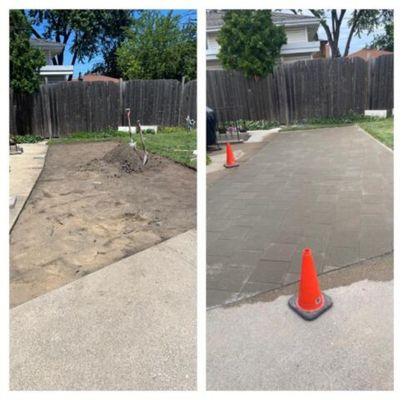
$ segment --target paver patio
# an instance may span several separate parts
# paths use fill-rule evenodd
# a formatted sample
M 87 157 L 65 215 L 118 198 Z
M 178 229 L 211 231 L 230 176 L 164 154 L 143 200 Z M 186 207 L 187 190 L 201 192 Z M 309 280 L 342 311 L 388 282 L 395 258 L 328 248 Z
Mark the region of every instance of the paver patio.
M 207 205 L 207 306 L 210 307 L 234 301 L 286 285 L 299 279 L 300 255 L 304 246 L 312 248 L 319 273 L 392 251 L 393 247 L 393 153 L 354 126 L 303 131 L 276 133 L 265 147 L 240 167 L 230 171 L 208 188 Z

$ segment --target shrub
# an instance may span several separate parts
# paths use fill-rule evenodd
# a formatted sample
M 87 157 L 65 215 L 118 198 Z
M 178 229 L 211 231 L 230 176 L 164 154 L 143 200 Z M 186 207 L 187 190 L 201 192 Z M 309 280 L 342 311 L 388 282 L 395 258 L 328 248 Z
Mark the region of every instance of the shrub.
M 228 127 L 233 127 L 237 125 L 242 130 L 257 130 L 272 129 L 272 128 L 280 126 L 280 123 L 277 121 L 257 120 L 259 121 L 245 120 L 241 120 L 243 119 L 236 121 L 230 121 L 224 122 L 224 126 L 227 130 Z
M 13 137 L 17 143 L 36 143 L 44 140 L 44 138 L 39 136 L 33 135 L 15 135 L 17 136 L 13 136 Z

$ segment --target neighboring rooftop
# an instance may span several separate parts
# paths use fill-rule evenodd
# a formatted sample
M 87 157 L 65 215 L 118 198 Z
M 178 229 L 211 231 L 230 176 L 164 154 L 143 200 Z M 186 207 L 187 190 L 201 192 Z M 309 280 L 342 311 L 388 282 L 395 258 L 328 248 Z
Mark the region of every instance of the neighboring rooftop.
M 54 52 L 58 54 L 65 48 L 64 44 L 57 42 L 43 39 L 35 38 L 31 38 L 29 41 L 31 46 L 35 48 L 38 48 L 45 51 L 50 51 Z
M 294 25 L 319 24 L 319 19 L 315 17 L 311 16 L 303 15 L 298 15 L 290 13 L 272 12 L 272 20 L 275 24 L 279 25 L 283 25 L 290 26 Z M 207 30 L 210 31 L 218 30 L 222 27 L 223 23 L 223 17 L 227 10 L 208 10 L 206 19 Z
M 100 81 L 105 82 L 114 82 L 118 83 L 119 81 L 119 79 L 103 75 L 97 74 L 87 74 L 82 77 L 82 79 L 83 81 L 90 82 Z
M 354 58 L 358 57 L 363 59 L 366 60 L 373 58 L 377 58 L 384 55 L 393 55 L 393 52 L 387 51 L 385 50 L 369 49 L 364 48 L 360 50 L 355 52 L 348 55 L 348 58 Z
M 31 47 L 39 49 L 44 53 L 46 60 L 46 65 L 42 66 L 39 72 L 45 84 L 55 83 L 62 81 L 67 81 L 73 75 L 74 69 L 74 65 L 55 65 L 53 61 L 56 56 L 63 52 L 65 45 L 61 43 L 49 40 L 42 39 L 36 38 L 32 38 L 29 40 Z

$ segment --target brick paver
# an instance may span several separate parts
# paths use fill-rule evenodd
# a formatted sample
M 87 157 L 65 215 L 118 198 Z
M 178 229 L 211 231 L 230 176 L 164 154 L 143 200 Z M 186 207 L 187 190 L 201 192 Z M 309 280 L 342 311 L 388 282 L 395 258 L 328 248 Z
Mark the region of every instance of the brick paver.
M 343 266 L 391 251 L 393 247 L 393 154 L 355 127 L 346 127 L 274 134 L 272 140 L 247 162 L 227 174 L 208 188 L 207 209 L 207 305 L 211 306 L 226 303 L 279 287 L 298 280 L 301 250 L 305 247 L 312 247 L 319 272 Z

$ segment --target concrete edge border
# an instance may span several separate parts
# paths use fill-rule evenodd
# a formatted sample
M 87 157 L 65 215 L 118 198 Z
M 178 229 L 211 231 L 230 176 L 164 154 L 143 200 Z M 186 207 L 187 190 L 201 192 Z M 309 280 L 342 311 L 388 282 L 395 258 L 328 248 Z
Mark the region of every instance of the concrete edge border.
M 49 147 L 48 140 L 45 140 L 47 148 L 46 152 L 44 156 L 44 160 L 42 168 L 31 188 L 29 193 L 24 202 L 18 214 L 9 228 L 9 233 L 10 235 L 12 231 L 24 209 L 27 203 L 30 198 L 33 191 L 43 172 L 47 158 L 48 154 Z M 10 211 L 9 213 L 9 219 L 10 217 Z
M 279 290 L 283 290 L 294 285 L 298 284 L 299 280 L 294 282 L 291 282 L 285 285 L 268 290 L 264 290 L 264 291 L 257 293 L 226 303 L 222 304 L 218 304 L 210 307 L 206 307 L 206 311 L 210 311 L 217 308 L 228 308 L 239 305 L 246 301 L 250 301 L 257 297 L 262 295 L 266 293 L 274 292 Z M 318 277 L 324 276 L 329 274 L 347 269 L 363 263 L 369 261 L 374 260 L 381 257 L 394 254 L 394 250 L 374 256 L 365 259 L 361 259 L 351 264 L 342 265 L 342 266 L 330 269 L 324 272 L 318 273 Z
M 9 312 L 17 309 L 27 304 L 28 303 L 37 301 L 37 300 L 63 288 L 65 288 L 75 284 L 79 281 L 85 281 L 89 279 L 94 275 L 100 273 L 105 269 L 119 263 L 123 262 L 128 259 L 135 257 L 145 252 L 149 252 L 153 249 L 162 246 L 168 247 L 173 251 L 180 257 L 184 259 L 187 264 L 188 262 L 178 250 L 175 247 L 171 246 L 170 241 L 179 237 L 186 234 L 193 233 L 194 232 L 196 244 L 196 251 L 197 249 L 197 230 L 196 226 L 194 227 L 162 241 L 143 250 L 128 256 L 115 261 L 96 270 L 75 280 L 68 282 L 61 286 L 53 289 L 36 297 L 15 306 L 9 308 Z

